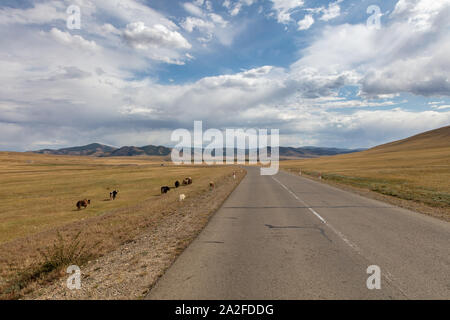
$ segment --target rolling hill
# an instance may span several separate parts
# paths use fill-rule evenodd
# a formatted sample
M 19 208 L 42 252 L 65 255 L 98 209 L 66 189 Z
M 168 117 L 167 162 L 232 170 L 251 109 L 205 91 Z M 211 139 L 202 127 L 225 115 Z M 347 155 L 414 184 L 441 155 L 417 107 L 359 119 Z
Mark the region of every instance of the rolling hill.
M 324 156 L 330 156 L 335 155 L 352 153 L 361 151 L 366 149 L 349 149 L 335 148 L 319 147 L 307 146 L 305 147 L 300 147 L 296 148 L 292 147 L 280 147 L 279 152 L 280 156 L 285 157 L 311 158 L 314 158 Z
M 93 143 L 85 146 L 80 146 L 74 147 L 64 148 L 56 150 L 50 149 L 44 149 L 33 152 L 37 153 L 45 154 L 62 155 L 72 155 L 95 156 L 101 156 L 113 152 L 116 148 L 104 145 L 97 143 Z
M 317 177 L 321 172 L 323 179 L 373 191 L 405 200 L 409 200 L 420 203 L 433 208 L 441 208 L 446 219 L 450 219 L 450 126 L 429 131 L 410 137 L 378 146 L 361 152 L 314 159 L 296 160 L 281 162 L 282 168 L 292 171 L 302 170 L 302 173 Z
M 421 133 L 405 139 L 381 145 L 368 150 L 368 151 L 377 153 L 378 152 L 393 152 L 419 150 L 423 150 L 439 148 L 445 148 L 450 147 L 450 126 L 446 126 L 441 128 Z

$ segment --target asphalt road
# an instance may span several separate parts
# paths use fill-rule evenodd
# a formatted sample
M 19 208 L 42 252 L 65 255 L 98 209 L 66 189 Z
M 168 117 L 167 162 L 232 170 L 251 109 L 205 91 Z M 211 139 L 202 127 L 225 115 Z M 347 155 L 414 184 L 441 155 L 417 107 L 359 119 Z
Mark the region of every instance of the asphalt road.
M 180 256 L 149 293 L 146 299 L 431 299 L 450 299 L 450 224 L 430 217 L 367 198 L 282 171 L 275 176 L 260 176 L 258 168 L 247 168 L 248 174 L 197 238 Z M 380 282 L 381 288 L 369 290 L 366 283 L 369 276 L 366 269 L 372 265 L 379 266 L 381 273 Z

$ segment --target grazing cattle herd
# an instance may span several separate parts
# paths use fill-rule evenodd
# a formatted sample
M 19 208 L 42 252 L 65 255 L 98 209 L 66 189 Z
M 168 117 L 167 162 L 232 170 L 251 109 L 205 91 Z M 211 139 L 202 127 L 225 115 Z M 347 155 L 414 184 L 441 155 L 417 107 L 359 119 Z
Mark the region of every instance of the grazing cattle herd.
M 79 211 L 82 207 L 87 208 L 87 206 L 91 203 L 89 199 L 84 199 L 84 200 L 77 201 L 76 206 Z M 186 177 L 186 178 L 182 180 L 182 185 L 185 186 L 189 185 L 193 183 L 193 181 L 191 177 Z M 118 190 L 114 190 L 109 194 L 110 196 L 110 200 L 115 200 L 119 192 Z M 167 186 L 162 186 L 161 189 L 161 194 L 165 194 L 170 191 L 171 187 Z M 215 184 L 212 180 L 209 183 L 210 190 L 216 189 L 215 188 Z M 174 188 L 176 188 L 180 187 L 180 183 L 177 179 L 174 184 Z M 185 194 L 180 194 L 179 199 L 181 201 L 185 200 L 186 197 Z M 236 174 L 234 171 L 233 173 L 233 177 L 235 180 L 236 176 Z
M 192 184 L 192 180 L 193 181 L 191 177 L 188 177 L 184 179 L 182 183 L 183 185 L 187 185 Z M 161 194 L 164 194 L 170 191 L 171 187 L 167 186 L 162 186 L 161 189 Z M 178 188 L 180 185 L 180 183 L 177 179 L 174 184 L 175 188 Z

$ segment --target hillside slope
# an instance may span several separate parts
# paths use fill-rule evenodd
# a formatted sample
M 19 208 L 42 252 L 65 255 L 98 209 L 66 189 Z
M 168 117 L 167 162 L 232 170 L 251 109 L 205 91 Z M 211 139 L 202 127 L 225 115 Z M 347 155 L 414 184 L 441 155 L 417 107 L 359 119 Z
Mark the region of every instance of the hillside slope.
M 376 152 L 395 152 L 413 150 L 420 150 L 450 147 L 450 126 L 444 127 L 422 133 L 402 140 L 396 141 L 378 146 L 373 148 L 369 150 L 371 153 Z
M 357 153 L 311 159 L 286 161 L 281 163 L 282 168 L 296 172 L 301 169 L 303 173 L 318 176 L 321 172 L 323 179 L 373 191 L 386 195 L 422 204 L 440 210 L 440 215 L 445 215 L 450 220 L 450 126 L 426 132 L 401 140 L 378 146 L 368 150 Z
M 343 154 L 347 154 L 362 151 L 362 149 L 347 149 L 335 148 L 319 147 L 308 146 L 304 147 L 300 147 L 296 148 L 292 147 L 279 147 L 279 155 L 283 157 L 288 157 L 309 158 L 314 158 L 324 156 L 329 156 Z

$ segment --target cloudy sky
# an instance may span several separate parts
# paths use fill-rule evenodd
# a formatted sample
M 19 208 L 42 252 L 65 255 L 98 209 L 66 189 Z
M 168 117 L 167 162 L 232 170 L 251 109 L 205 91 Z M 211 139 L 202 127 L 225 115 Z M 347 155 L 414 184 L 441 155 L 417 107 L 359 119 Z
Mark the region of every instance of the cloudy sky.
M 50 147 L 55 148 L 99 142 L 115 146 L 156 144 L 175 145 L 170 140 L 171 131 L 178 128 L 193 129 L 193 120 L 203 120 L 204 128 L 280 128 L 280 145 L 293 146 L 368 147 L 450 124 L 450 0 L 315 1 L 303 0 L 99 0 L 35 1 L 1 0 L 0 5 L 0 150 L 32 150 Z M 69 15 L 67 10 L 72 4 L 80 8 L 80 29 L 73 29 Z

